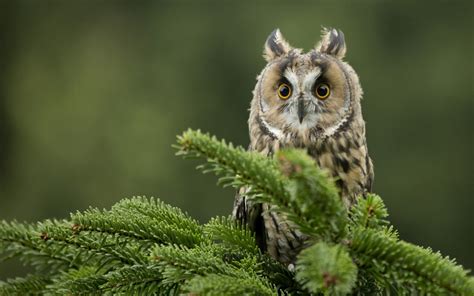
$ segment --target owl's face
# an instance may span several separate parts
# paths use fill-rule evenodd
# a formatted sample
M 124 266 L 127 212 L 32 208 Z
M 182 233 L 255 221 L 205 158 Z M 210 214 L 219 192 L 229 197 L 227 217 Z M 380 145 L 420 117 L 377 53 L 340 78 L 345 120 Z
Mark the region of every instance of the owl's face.
M 267 129 L 277 137 L 290 134 L 294 137 L 306 138 L 310 135 L 320 137 L 330 136 L 348 121 L 355 105 L 359 104 L 361 92 L 357 76 L 350 66 L 342 61 L 346 49 L 343 32 L 335 30 L 324 31 L 323 39 L 314 50 L 303 54 L 300 49 L 292 49 L 277 29 L 266 40 L 264 55 L 268 63 L 258 78 L 258 82 L 254 92 L 255 98 L 258 102 L 259 117 Z

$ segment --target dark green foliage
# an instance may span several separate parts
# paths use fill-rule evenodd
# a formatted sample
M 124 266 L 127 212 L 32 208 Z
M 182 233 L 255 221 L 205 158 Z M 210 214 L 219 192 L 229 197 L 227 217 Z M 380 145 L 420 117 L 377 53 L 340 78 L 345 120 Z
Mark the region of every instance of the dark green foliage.
M 3 259 L 18 257 L 22 262 L 35 268 L 34 274 L 0 283 L 0 295 L 44 294 L 55 295 L 117 295 L 176 295 L 186 293 L 193 295 L 310 295 L 381 294 L 389 292 L 400 294 L 449 294 L 470 295 L 474 294 L 474 281 L 462 267 L 432 251 L 399 240 L 396 232 L 386 219 L 388 214 L 381 198 L 375 195 L 359 198 L 358 203 L 347 212 L 340 199 L 334 183 L 303 151 L 293 150 L 280 151 L 273 159 L 249 152 L 195 131 L 188 131 L 178 138 L 179 155 L 206 157 L 208 164 L 200 168 L 218 174 L 223 186 L 251 186 L 250 198 L 274 205 L 274 210 L 283 213 L 310 237 L 311 245 L 300 253 L 295 269 L 284 266 L 260 252 L 250 230 L 227 217 L 216 217 L 203 226 L 178 209 L 153 198 L 136 197 L 122 200 L 109 210 L 91 209 L 71 215 L 71 219 L 62 221 L 50 220 L 34 224 L 2 221 L 0 225 L 0 254 Z
M 6 283 L 0 284 L 0 295 L 21 295 L 29 291 L 35 294 L 45 290 L 47 285 L 50 283 L 50 278 L 37 275 L 28 275 L 22 278 L 8 279 Z
M 382 200 L 379 196 L 372 194 L 368 194 L 364 199 L 360 199 L 358 203 L 352 207 L 350 215 L 351 220 L 353 225 L 367 228 L 382 229 L 390 223 L 384 218 L 388 218 L 388 213 Z
M 39 225 L 33 225 L 24 223 L 0 221 L 0 252 L 2 260 L 15 257 L 19 258 L 24 264 L 34 267 L 39 274 L 50 273 L 55 273 L 62 270 L 65 270 L 70 267 L 80 267 L 76 262 L 74 252 L 68 252 L 64 246 L 59 244 L 51 243 L 47 233 L 41 232 Z
M 252 254 L 257 255 L 259 254 L 259 250 L 254 238 L 248 229 L 244 228 L 237 224 L 235 220 L 230 217 L 215 217 L 208 222 L 204 227 L 204 231 L 207 236 L 214 242 L 222 244 L 222 245 L 235 248 L 235 247 L 239 248 L 243 251 Z
M 474 277 L 467 277 L 467 272 L 460 266 L 456 265 L 454 261 L 447 258 L 443 258 L 439 253 L 435 253 L 428 249 L 413 245 L 390 236 L 383 232 L 378 232 L 372 229 L 362 228 L 356 228 L 352 234 L 352 239 L 350 245 L 351 251 L 356 259 L 361 268 L 366 268 L 369 272 L 373 273 L 373 277 L 379 280 L 381 285 L 394 285 L 399 290 L 403 291 L 406 289 L 413 291 L 419 290 L 435 294 L 444 294 L 455 293 L 465 295 L 471 295 L 474 291 Z
M 211 274 L 204 276 L 199 276 L 195 277 L 187 283 L 185 289 L 191 291 L 198 295 L 211 295 L 209 296 L 233 295 L 237 296 L 244 295 L 275 295 L 275 290 L 259 281 L 257 277 L 237 278 L 233 276 L 218 274 Z
M 45 287 L 45 292 L 55 295 L 78 294 L 84 295 L 87 294 L 92 294 L 97 292 L 100 286 L 106 283 L 106 281 L 102 273 L 95 271 L 98 269 L 93 266 L 86 265 L 77 269 L 73 268 L 70 269 L 66 272 L 61 273 L 56 276 L 52 278 L 52 283 Z
M 1 222 L 0 252 L 5 258 L 18 257 L 26 264 L 35 266 L 41 275 L 50 268 L 50 272 L 43 277 L 33 275 L 5 282 L 0 284 L 0 294 L 47 293 L 57 295 L 71 294 L 75 295 L 104 294 L 158 294 L 163 295 L 178 294 L 184 291 L 204 293 L 209 290 L 210 283 L 220 283 L 221 293 L 226 279 L 231 278 L 235 295 L 254 290 L 264 295 L 276 292 L 278 287 L 285 288 L 286 283 L 293 286 L 292 275 L 280 264 L 261 254 L 250 231 L 229 218 L 214 218 L 208 224 L 200 225 L 178 209 L 165 204 L 154 198 L 135 197 L 123 200 L 114 206 L 110 211 L 93 209 L 71 215 L 71 221 L 54 221 L 48 220 L 35 224 Z M 272 271 L 267 277 L 266 271 Z
M 177 243 L 191 246 L 202 241 L 202 227 L 193 219 L 183 213 L 178 209 L 165 204 L 159 200 L 152 198 L 148 200 L 142 197 L 133 197 L 135 198 L 123 200 L 113 206 L 111 211 L 91 209 L 82 213 L 78 212 L 71 215 L 71 219 L 81 230 L 86 229 L 108 233 L 120 233 L 121 235 L 148 242 L 152 245 L 154 243 Z
M 324 242 L 319 242 L 302 251 L 297 262 L 297 267 L 296 279 L 309 291 L 315 293 L 322 292 L 333 295 L 345 295 L 351 292 L 355 284 L 357 277 L 357 268 L 348 253 L 345 247 L 341 245 L 330 245 Z

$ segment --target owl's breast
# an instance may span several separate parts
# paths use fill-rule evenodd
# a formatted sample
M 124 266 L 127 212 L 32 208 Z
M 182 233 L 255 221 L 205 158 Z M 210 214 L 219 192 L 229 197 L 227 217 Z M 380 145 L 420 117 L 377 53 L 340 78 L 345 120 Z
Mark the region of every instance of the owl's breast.
M 329 172 L 330 175 L 335 178 L 336 183 L 341 191 L 341 195 L 348 206 L 353 203 L 357 195 L 364 194 L 371 190 L 371 185 L 373 176 L 372 165 L 371 161 L 369 157 L 364 133 L 358 133 L 350 131 L 341 133 L 332 138 L 328 138 L 322 141 L 317 141 L 313 144 L 307 147 L 308 152 L 316 161 L 319 166 Z
M 299 131 L 284 129 L 277 134 L 268 130 L 256 119 L 255 124 L 250 124 L 250 134 L 251 142 L 250 149 L 266 155 L 271 155 L 283 148 L 297 148 L 306 149 L 310 155 L 314 158 L 319 166 L 327 171 L 331 176 L 335 178 L 337 184 L 341 191 L 341 195 L 348 206 L 354 201 L 356 196 L 370 191 L 373 177 L 372 163 L 368 155 L 368 151 L 365 136 L 365 129 L 363 121 L 349 123 L 344 129 L 328 137 L 323 136 L 322 131 L 316 128 Z

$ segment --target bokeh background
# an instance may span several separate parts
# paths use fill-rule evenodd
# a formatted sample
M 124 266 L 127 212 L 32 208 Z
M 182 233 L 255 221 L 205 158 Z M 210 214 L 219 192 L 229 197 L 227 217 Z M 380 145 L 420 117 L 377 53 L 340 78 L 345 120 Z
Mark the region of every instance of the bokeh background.
M 289 2 L 259 1 L 0 1 L 0 219 L 35 221 L 50 217 L 67 218 L 69 212 L 93 206 L 108 207 L 122 198 L 137 195 L 154 196 L 182 208 L 203 222 L 213 216 L 230 214 L 234 192 L 215 187 L 215 178 L 195 171 L 196 162 L 183 160 L 174 156 L 175 136 L 189 127 L 199 128 L 243 146 L 248 144 L 247 120 L 249 103 L 257 74 L 265 64 L 261 56 L 264 39 L 278 26 L 292 45 L 309 49 L 318 41 L 321 25 L 336 27 L 345 31 L 348 52 L 346 58 L 359 73 L 364 90 L 363 111 L 367 123 L 369 150 L 375 164 L 375 191 L 383 197 L 389 209 L 391 220 L 405 240 L 433 248 L 458 259 L 466 268 L 474 268 L 473 193 L 473 4 L 469 1 L 437 1 L 404 3 L 396 1 L 354 1 L 350 2 L 314 1 Z M 0 279 L 18 274 L 21 268 L 15 263 L 0 264 Z

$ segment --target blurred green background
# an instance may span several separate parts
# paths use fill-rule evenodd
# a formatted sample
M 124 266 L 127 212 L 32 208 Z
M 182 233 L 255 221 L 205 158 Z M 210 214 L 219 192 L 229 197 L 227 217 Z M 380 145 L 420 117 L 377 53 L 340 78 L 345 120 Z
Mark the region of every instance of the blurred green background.
M 264 39 L 278 26 L 292 45 L 309 49 L 319 40 L 321 25 L 336 27 L 345 31 L 348 52 L 346 58 L 359 74 L 365 93 L 363 109 L 367 123 L 369 150 L 375 164 L 375 191 L 384 198 L 391 214 L 390 218 L 405 240 L 427 246 L 455 258 L 467 268 L 474 268 L 473 178 L 473 6 L 471 1 L 420 2 L 406 3 L 391 1 L 316 2 L 230 1 L 0 1 L 0 219 L 34 221 L 51 217 L 66 218 L 69 212 L 93 206 L 108 207 L 122 198 L 134 195 L 156 196 L 185 210 L 203 222 L 213 216 L 230 214 L 234 192 L 215 187 L 215 178 L 195 171 L 196 162 L 183 160 L 174 156 L 175 136 L 187 128 L 199 128 L 243 146 L 248 146 L 247 116 L 255 77 L 264 65 L 261 55 Z M 19 274 L 19 265 L 1 263 L 0 278 Z

